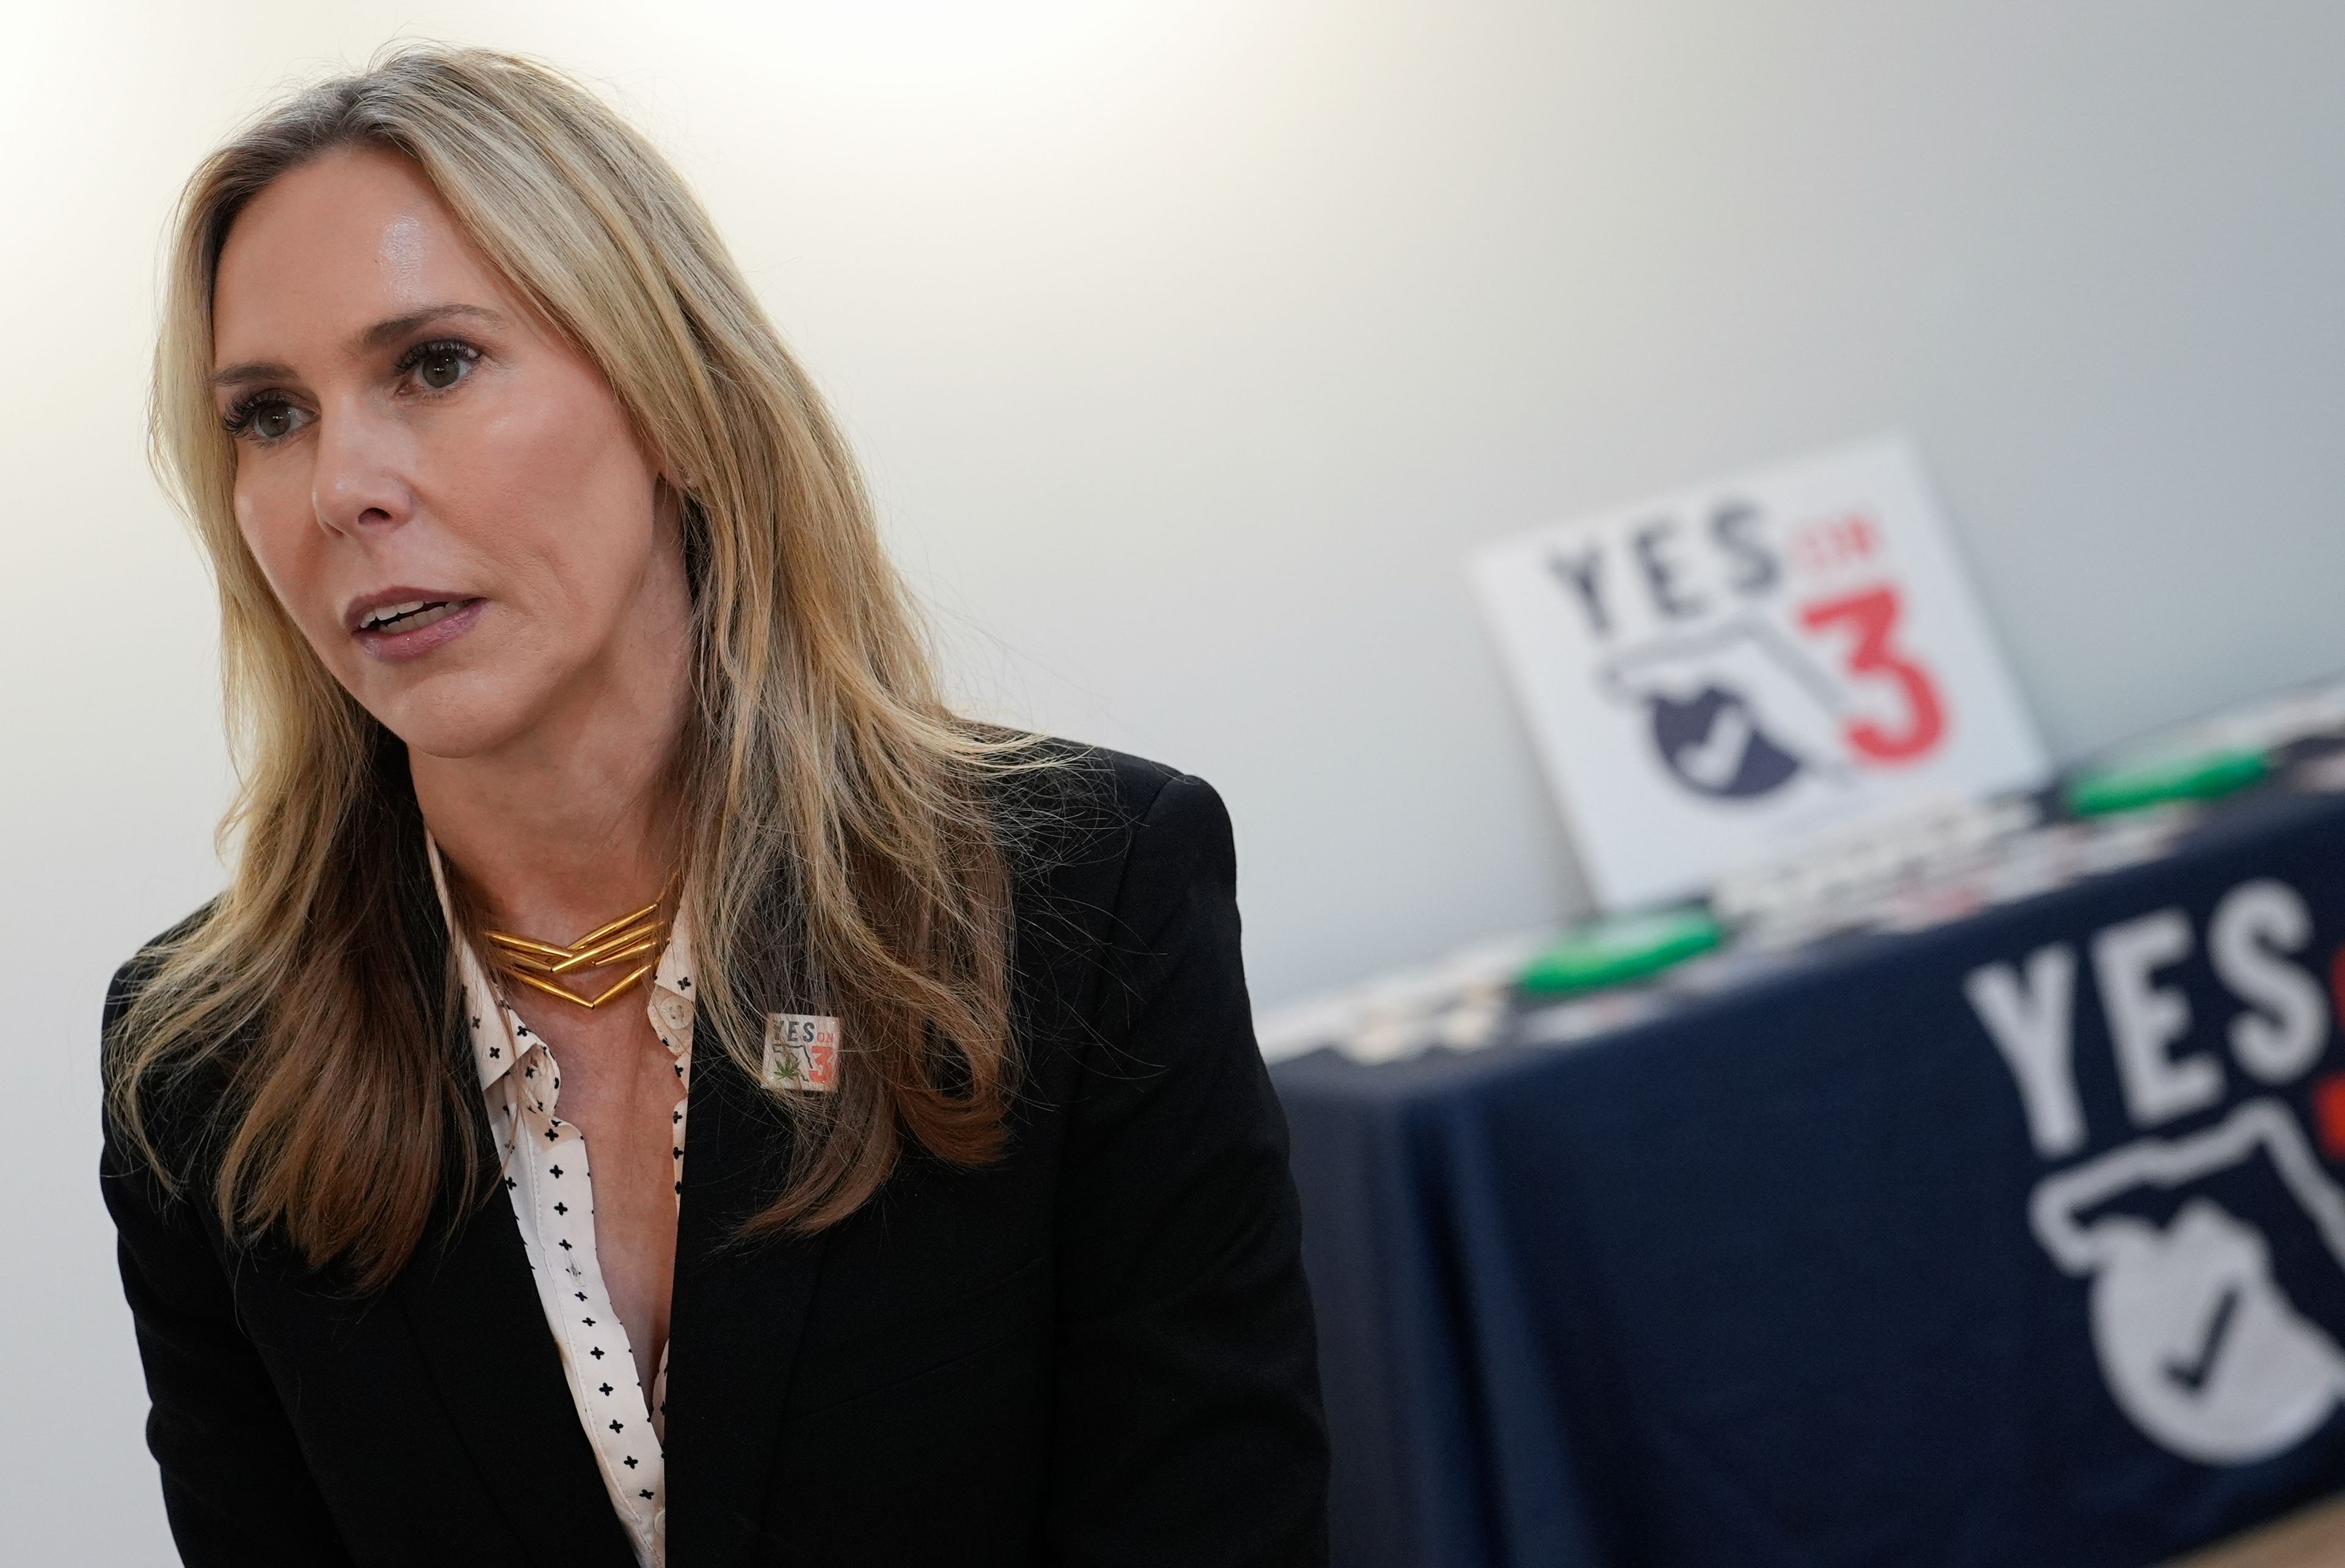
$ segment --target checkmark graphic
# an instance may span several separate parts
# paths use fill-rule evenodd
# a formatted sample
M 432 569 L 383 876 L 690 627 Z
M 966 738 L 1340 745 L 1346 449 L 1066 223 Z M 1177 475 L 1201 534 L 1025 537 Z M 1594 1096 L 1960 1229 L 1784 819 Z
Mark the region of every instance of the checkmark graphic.
M 2328 1423 L 2345 1402 L 2345 1349 L 2325 1323 L 2302 1310 L 2279 1270 L 2281 1237 L 2306 1257 L 2289 1204 L 2237 1214 L 2198 1184 L 2218 1173 L 2256 1168 L 2263 1178 L 2276 1177 L 2330 1259 L 2345 1268 L 2345 1187 L 2321 1158 L 2299 1110 L 2275 1096 L 2239 1103 L 2220 1123 L 2184 1136 L 2143 1138 L 2045 1177 L 2030 1199 L 2029 1219 L 2040 1242 L 2064 1272 L 2090 1284 L 2086 1312 L 2096 1358 L 2113 1401 L 2151 1442 L 2198 1464 L 2225 1466 L 2256 1462 L 2292 1449 Z M 2164 1224 L 2112 1200 L 2151 1190 L 2174 1194 L 2176 1206 Z
M 2178 1387 L 2194 1393 L 2202 1390 L 2214 1369 L 2239 1305 L 2240 1290 L 2236 1285 L 2227 1288 L 2209 1320 L 2198 1353 L 2188 1363 L 2168 1360 L 2163 1368 L 2167 1375 Z
M 1738 770 L 1753 734 L 1751 721 L 1740 706 L 1728 706 L 1719 709 L 1703 740 L 1685 747 L 1678 755 L 1679 765 L 1687 775 L 1698 783 L 1712 788 L 1724 788 Z

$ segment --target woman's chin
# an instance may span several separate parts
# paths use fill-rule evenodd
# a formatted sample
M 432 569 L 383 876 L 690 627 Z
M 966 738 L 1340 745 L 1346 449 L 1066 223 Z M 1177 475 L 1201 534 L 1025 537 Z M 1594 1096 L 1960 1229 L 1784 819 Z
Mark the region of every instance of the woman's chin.
M 416 755 L 441 761 L 460 762 L 506 751 L 530 732 L 535 704 L 475 691 L 437 693 L 421 691 L 402 693 L 389 702 L 365 703 L 373 715 Z

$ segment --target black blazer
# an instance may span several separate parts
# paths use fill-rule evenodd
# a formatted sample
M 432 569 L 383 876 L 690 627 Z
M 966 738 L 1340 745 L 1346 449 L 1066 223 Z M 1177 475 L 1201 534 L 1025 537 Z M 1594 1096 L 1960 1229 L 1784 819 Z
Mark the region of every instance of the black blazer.
M 1241 968 L 1231 829 L 1205 784 L 1128 756 L 1090 752 L 1072 794 L 1019 857 L 1015 1005 L 1025 1067 L 1007 1157 L 983 1170 L 960 1171 L 915 1153 L 867 1208 L 817 1237 L 737 1244 L 736 1226 L 766 1199 L 787 1134 L 755 1087 L 712 1042 L 697 1053 L 678 1232 L 666 1406 L 669 1562 L 676 1568 L 849 1564 L 1270 1565 L 1325 1562 L 1325 1445 L 1284 1126 L 1254 1045 Z M 153 1405 L 147 1427 L 178 1545 L 189 1564 L 480 1564 L 620 1568 L 634 1561 L 579 1423 L 502 1189 L 426 1247 L 382 1295 L 360 1300 L 276 1248 L 229 1249 L 203 1201 L 168 1201 L 109 1129 L 103 1180 Z M 137 979 L 134 960 L 108 996 L 107 1038 Z

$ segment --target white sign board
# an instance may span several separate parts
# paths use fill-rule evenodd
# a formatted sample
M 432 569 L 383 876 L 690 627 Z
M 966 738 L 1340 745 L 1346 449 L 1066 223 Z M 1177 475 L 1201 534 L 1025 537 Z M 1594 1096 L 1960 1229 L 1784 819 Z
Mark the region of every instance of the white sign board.
M 2046 773 L 2041 748 L 1947 539 L 1911 447 L 1892 438 L 1511 538 L 1476 554 L 1470 572 L 1600 904 L 1615 909 L 1693 894 L 1724 874 L 1779 858 L 1846 826 L 1903 809 L 2037 784 Z

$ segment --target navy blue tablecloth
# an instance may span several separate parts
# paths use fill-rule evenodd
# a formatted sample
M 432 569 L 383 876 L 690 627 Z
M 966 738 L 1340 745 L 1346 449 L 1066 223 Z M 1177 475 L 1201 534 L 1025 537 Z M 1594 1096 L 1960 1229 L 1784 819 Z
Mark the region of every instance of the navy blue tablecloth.
M 1578 1047 L 1506 1046 L 1366 1067 L 1325 1050 L 1273 1069 L 1292 1128 L 1335 1459 L 1334 1515 L 1339 1568 L 1494 1564 L 1660 1568 L 1939 1564 L 2138 1568 L 2345 1487 L 2345 1072 L 2329 989 L 2345 930 L 2345 800 L 2272 790 L 2211 818 L 2170 856 L 1917 935 L 1857 939 Z M 1996 997 L 2030 1042 L 2041 1069 L 2035 1120 L 1985 1015 Z

